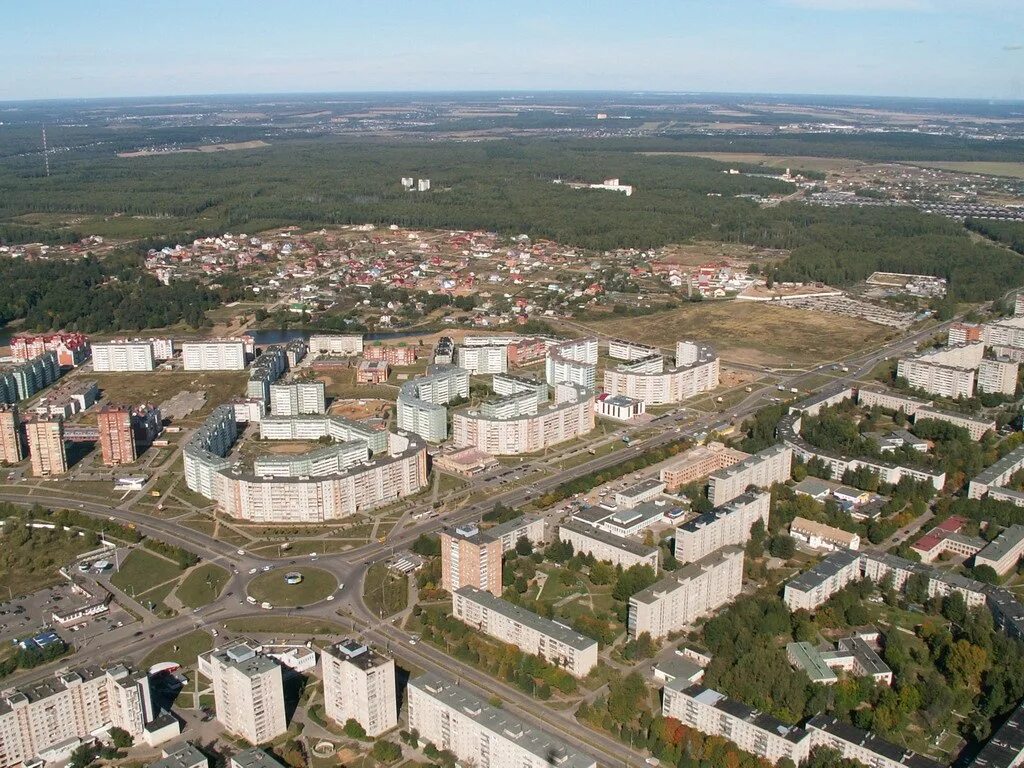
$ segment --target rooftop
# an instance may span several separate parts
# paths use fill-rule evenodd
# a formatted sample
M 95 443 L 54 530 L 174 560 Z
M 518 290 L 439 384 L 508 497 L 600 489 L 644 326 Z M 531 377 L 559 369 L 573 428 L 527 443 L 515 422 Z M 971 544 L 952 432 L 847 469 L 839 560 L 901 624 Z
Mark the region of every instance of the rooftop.
M 265 751 L 257 748 L 252 748 L 236 753 L 231 759 L 232 764 L 241 768 L 282 768 L 282 765 Z
M 658 552 L 658 548 L 645 546 L 638 543 L 573 520 L 562 524 L 561 528 L 593 540 L 597 541 L 640 557 L 648 557 Z
M 408 685 L 414 689 L 422 691 L 446 706 L 469 717 L 501 739 L 510 741 L 547 763 L 564 768 L 592 768 L 597 764 L 593 757 L 577 751 L 565 742 L 549 733 L 529 725 L 504 710 L 494 707 L 455 684 L 436 675 L 427 673 L 411 680 Z
M 170 752 L 166 753 L 163 758 L 152 763 L 150 763 L 149 768 L 190 768 L 198 764 L 208 765 L 209 760 L 206 755 L 196 748 L 193 744 L 188 742 Z
M 630 602 L 635 601 L 641 603 L 653 603 L 659 600 L 682 584 L 698 576 L 708 569 L 713 568 L 725 562 L 732 557 L 742 556 L 743 548 L 736 546 L 725 546 L 711 553 L 700 559 L 682 566 L 652 585 L 636 593 L 630 598 Z
M 597 641 L 580 634 L 560 623 L 547 619 L 493 595 L 489 592 L 480 590 L 468 585 L 458 589 L 456 593 L 489 610 L 500 614 L 566 645 L 582 651 L 595 645 Z

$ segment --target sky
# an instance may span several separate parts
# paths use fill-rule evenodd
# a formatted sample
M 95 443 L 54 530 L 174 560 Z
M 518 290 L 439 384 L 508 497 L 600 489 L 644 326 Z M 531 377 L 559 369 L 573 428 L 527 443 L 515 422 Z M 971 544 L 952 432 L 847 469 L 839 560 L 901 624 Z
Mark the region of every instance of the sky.
M 1024 0 L 493 0 L 58 0 L 4 0 L 0 7 L 0 100 L 246 93 L 477 90 L 656 90 L 1024 99 Z

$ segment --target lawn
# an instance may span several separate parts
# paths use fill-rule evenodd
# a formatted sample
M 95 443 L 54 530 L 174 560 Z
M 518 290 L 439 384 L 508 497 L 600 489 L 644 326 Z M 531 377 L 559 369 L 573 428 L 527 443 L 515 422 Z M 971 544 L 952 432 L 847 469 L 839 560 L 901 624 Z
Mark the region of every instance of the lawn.
M 219 597 L 230 577 L 228 572 L 219 566 L 212 564 L 205 564 L 199 566 L 190 572 L 177 588 L 176 596 L 188 607 L 195 608 L 207 605 Z
M 118 572 L 111 577 L 112 584 L 130 595 L 139 595 L 159 585 L 176 578 L 180 575 L 181 569 L 175 564 L 158 556 L 140 549 L 134 549 L 121 564 Z
M 24 537 L 17 535 L 17 543 L 11 544 L 15 537 L 10 535 L 0 553 L 0 591 L 4 600 L 10 595 L 17 596 L 31 593 L 62 580 L 58 572 L 59 568 L 73 561 L 77 555 L 94 548 L 86 539 L 43 529 L 26 530 Z
M 228 630 L 235 632 L 252 633 L 274 633 L 287 636 L 310 635 L 336 635 L 348 632 L 349 628 L 335 622 L 311 618 L 276 616 L 258 616 L 253 616 L 228 620 L 225 624 Z
M 724 360 L 742 363 L 778 366 L 791 364 L 800 365 L 838 359 L 882 341 L 891 331 L 865 321 L 805 310 L 765 306 L 757 302 L 709 301 L 689 304 L 677 309 L 637 318 L 617 317 L 587 322 L 587 326 L 603 334 L 672 349 L 678 340 L 690 339 L 714 344 Z
M 168 661 L 175 662 L 182 666 L 191 666 L 195 664 L 197 656 L 210 650 L 214 647 L 213 639 L 210 634 L 202 630 L 195 630 L 187 634 L 169 641 L 159 646 L 148 654 L 142 662 L 142 669 L 148 669 L 156 663 Z
M 390 616 L 406 608 L 408 604 L 408 579 L 406 575 L 395 572 L 388 568 L 386 563 L 381 562 L 373 564 L 368 570 L 365 578 L 363 599 L 369 609 L 378 616 Z
M 247 586 L 247 593 L 259 602 L 268 602 L 275 606 L 287 606 L 308 605 L 323 600 L 337 589 L 338 585 L 334 575 L 322 569 L 305 566 L 280 567 L 254 577 Z M 293 572 L 300 573 L 303 578 L 300 584 L 286 584 L 285 575 Z

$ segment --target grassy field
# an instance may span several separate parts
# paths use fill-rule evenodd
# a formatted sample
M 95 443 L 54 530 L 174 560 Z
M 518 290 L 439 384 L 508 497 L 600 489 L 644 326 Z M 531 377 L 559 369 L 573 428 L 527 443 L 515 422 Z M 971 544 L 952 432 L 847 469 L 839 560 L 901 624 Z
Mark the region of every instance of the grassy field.
M 387 567 L 385 562 L 373 564 L 367 572 L 364 584 L 364 601 L 369 609 L 379 616 L 390 616 L 406 608 L 408 604 L 408 577 L 403 574 L 396 573 Z
M 306 567 L 281 567 L 254 577 L 247 586 L 247 593 L 260 602 L 266 601 L 275 606 L 288 606 L 307 605 L 322 600 L 335 591 L 338 585 L 334 576 L 328 572 L 318 568 Z M 303 579 L 301 583 L 292 585 L 285 583 L 285 575 L 291 572 L 302 573 Z
M 140 549 L 132 551 L 122 563 L 118 572 L 112 576 L 110 583 L 129 594 L 139 595 L 152 588 L 178 577 L 181 571 L 177 565 L 162 558 Z
M 4 601 L 11 595 L 16 596 L 29 594 L 63 580 L 58 573 L 58 569 L 72 561 L 78 555 L 92 548 L 83 538 L 66 536 L 48 531 L 44 533 L 36 532 L 24 542 L 13 546 L 7 541 L 0 554 L 0 592 Z
M 187 634 L 169 641 L 159 646 L 148 654 L 142 662 L 143 669 L 147 669 L 156 663 L 168 661 L 175 662 L 183 666 L 191 666 L 195 664 L 197 655 L 207 652 L 214 647 L 213 639 L 210 634 L 202 630 L 195 630 Z
M 196 608 L 209 604 L 219 597 L 229 579 L 229 574 L 225 569 L 213 564 L 204 564 L 191 571 L 178 587 L 176 595 L 185 605 L 191 608 Z
M 690 304 L 678 309 L 637 318 L 615 318 L 586 322 L 587 326 L 603 334 L 664 347 L 674 347 L 677 340 L 690 339 L 714 343 L 725 361 L 778 366 L 803 365 L 836 359 L 880 342 L 890 332 L 880 326 L 852 318 L 842 318 L 812 311 L 767 306 L 752 302 L 721 301 Z
M 927 161 L 913 163 L 914 166 L 944 170 L 956 172 L 1006 177 L 1018 179 L 1024 179 L 1024 162 L 999 162 L 969 161 L 961 162 Z
M 230 619 L 224 624 L 228 630 L 236 632 L 274 633 L 285 636 L 306 635 L 336 635 L 348 632 L 349 628 L 338 623 L 319 619 L 296 617 L 272 616 L 253 616 L 244 618 Z
M 90 373 L 89 378 L 96 380 L 102 396 L 114 402 L 150 402 L 159 404 L 184 390 L 206 392 L 206 402 L 202 410 L 190 414 L 190 419 L 211 409 L 215 405 L 240 395 L 244 392 L 245 372 L 237 371 L 155 371 L 142 374 Z

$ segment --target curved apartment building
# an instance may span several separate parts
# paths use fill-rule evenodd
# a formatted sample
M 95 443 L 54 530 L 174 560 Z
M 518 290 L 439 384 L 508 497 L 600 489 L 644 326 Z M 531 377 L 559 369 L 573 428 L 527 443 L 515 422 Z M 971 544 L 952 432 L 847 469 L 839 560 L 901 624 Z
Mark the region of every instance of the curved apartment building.
M 622 396 L 643 401 L 647 406 L 677 403 L 714 389 L 719 385 L 720 365 L 718 357 L 713 347 L 689 342 L 678 342 L 676 352 L 675 367 L 666 369 L 664 358 L 656 354 L 634 359 L 604 372 L 604 391 L 613 396 Z
M 414 435 L 382 432 L 339 417 L 302 417 L 274 419 L 266 439 L 315 439 L 326 434 L 342 442 L 299 455 L 259 457 L 250 471 L 226 457 L 238 434 L 232 406 L 219 406 L 183 448 L 186 482 L 190 489 L 216 502 L 224 513 L 236 518 L 261 523 L 319 523 L 342 518 L 388 504 L 422 490 L 427 478 L 426 445 Z

